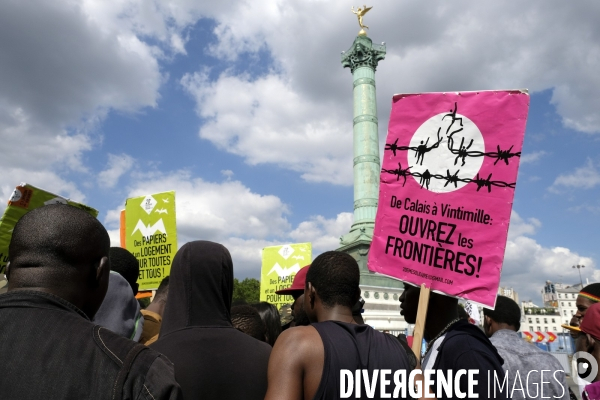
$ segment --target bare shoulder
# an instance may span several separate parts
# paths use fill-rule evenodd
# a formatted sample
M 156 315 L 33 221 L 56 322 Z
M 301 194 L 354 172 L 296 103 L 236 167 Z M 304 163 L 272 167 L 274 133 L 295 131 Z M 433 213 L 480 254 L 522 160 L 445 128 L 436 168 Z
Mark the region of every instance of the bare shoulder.
M 279 343 L 283 344 L 291 342 L 296 346 L 305 344 L 308 345 L 313 344 L 316 339 L 320 340 L 320 336 L 316 329 L 312 326 L 299 326 L 297 327 L 290 328 L 281 333 L 277 340 L 276 345 Z
M 290 328 L 282 333 L 275 343 L 269 360 L 268 375 L 268 387 L 266 400 L 297 400 L 313 397 L 318 385 L 322 371 L 323 357 L 324 352 L 321 338 L 315 328 L 311 326 Z M 312 376 L 318 373 L 318 377 Z
M 279 336 L 273 348 L 272 354 L 286 358 L 288 362 L 306 365 L 310 363 L 314 357 L 322 357 L 324 351 L 321 337 L 315 328 L 311 326 L 302 326 L 288 329 Z

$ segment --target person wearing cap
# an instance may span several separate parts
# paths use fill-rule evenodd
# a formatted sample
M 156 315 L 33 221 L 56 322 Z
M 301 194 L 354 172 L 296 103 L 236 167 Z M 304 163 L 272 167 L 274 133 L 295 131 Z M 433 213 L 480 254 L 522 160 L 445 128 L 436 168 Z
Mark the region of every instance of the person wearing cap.
M 592 305 L 600 302 L 600 283 L 595 283 L 585 286 L 579 293 L 576 302 L 577 311 L 570 321 L 569 326 L 576 327 L 580 325 L 582 320 L 586 313 L 588 308 Z M 577 339 L 578 332 L 575 330 L 571 330 L 571 334 L 574 339 Z M 567 325 L 561 325 L 566 328 L 569 329 Z
M 577 334 L 576 347 L 576 351 L 589 353 L 596 361 L 596 366 L 600 365 L 600 303 L 594 303 L 588 307 L 585 314 L 586 316 L 581 322 L 580 327 L 570 326 L 566 326 L 566 328 Z M 596 369 L 597 373 L 595 377 L 586 377 L 586 380 L 592 380 L 591 384 L 585 386 L 582 395 L 582 400 L 593 399 L 600 399 L 600 369 Z
M 308 326 L 310 323 L 303 306 L 304 292 L 305 281 L 310 265 L 307 265 L 298 271 L 295 276 L 291 286 L 288 288 L 276 291 L 275 293 L 279 295 L 292 295 L 294 302 L 291 307 L 292 321 L 282 327 L 282 331 L 290 327 L 297 326 Z
M 506 296 L 497 296 L 494 310 L 483 308 L 484 320 L 484 331 L 504 361 L 502 368 L 506 372 L 508 389 L 509 387 L 511 399 L 550 398 L 567 400 L 570 398 L 564 370 L 558 360 L 548 352 L 541 350 L 536 346 L 523 340 L 517 332 L 520 328 L 521 310 L 516 302 Z M 545 371 L 545 378 L 542 374 L 541 370 Z

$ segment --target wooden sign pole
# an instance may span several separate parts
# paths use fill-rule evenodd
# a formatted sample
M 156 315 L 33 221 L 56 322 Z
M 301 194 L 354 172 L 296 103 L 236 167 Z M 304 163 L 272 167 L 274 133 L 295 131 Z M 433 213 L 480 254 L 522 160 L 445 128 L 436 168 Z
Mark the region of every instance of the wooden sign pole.
M 426 287 L 426 285 L 422 283 L 420 294 L 418 306 L 417 314 L 413 336 L 412 349 L 417 358 L 418 362 L 422 361 L 421 360 L 421 349 L 427 313 L 430 294 L 430 288 Z

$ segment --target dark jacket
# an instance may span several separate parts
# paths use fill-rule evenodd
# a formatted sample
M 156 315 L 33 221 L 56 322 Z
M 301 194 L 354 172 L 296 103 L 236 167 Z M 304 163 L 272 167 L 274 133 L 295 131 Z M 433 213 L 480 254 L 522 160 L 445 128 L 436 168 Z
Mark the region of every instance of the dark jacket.
M 505 373 L 502 367 L 504 361 L 496 349 L 482 331 L 477 327 L 464 320 L 460 320 L 451 327 L 446 334 L 443 341 L 438 349 L 438 353 L 432 369 L 438 371 L 478 370 L 478 374 L 473 378 L 479 382 L 474 387 L 473 392 L 478 394 L 479 399 L 495 398 L 500 399 L 510 399 L 506 392 L 500 392 L 498 387 L 494 396 L 494 373 L 499 382 L 503 382 Z M 468 394 L 468 383 L 467 376 L 463 375 L 460 379 L 460 389 L 462 393 Z M 438 399 L 445 399 L 454 397 L 446 397 L 445 394 Z M 453 386 L 454 395 L 457 388 Z M 488 396 L 488 388 L 490 391 Z
M 142 346 L 90 322 L 86 315 L 75 306 L 59 297 L 37 291 L 13 291 L 0 296 L 0 400 L 51 399 L 55 400 L 66 399 L 181 399 L 181 391 L 174 379 L 172 363 L 153 350 L 137 351 Z M 125 363 L 129 376 L 119 375 Z
M 176 254 L 171 270 L 169 288 L 159 339 L 150 347 L 166 355 L 175 364 L 175 377 L 181 385 L 185 399 L 221 400 L 234 399 L 264 399 L 267 387 L 267 368 L 271 347 L 233 328 L 230 319 L 230 312 L 233 290 L 233 269 L 231 257 L 226 248 L 219 244 L 203 241 L 186 243 Z

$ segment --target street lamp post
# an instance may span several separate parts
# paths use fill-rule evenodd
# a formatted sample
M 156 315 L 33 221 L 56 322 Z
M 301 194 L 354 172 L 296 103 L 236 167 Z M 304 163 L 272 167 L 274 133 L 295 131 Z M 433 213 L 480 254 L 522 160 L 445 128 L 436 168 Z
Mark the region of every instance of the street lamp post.
M 583 265 L 575 265 L 571 267 L 573 268 L 577 268 L 579 272 L 580 278 L 581 287 L 583 290 L 583 284 L 581 274 L 581 268 L 585 268 L 585 266 Z

